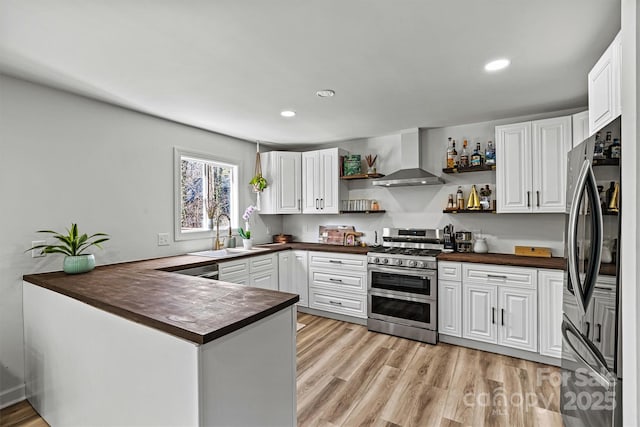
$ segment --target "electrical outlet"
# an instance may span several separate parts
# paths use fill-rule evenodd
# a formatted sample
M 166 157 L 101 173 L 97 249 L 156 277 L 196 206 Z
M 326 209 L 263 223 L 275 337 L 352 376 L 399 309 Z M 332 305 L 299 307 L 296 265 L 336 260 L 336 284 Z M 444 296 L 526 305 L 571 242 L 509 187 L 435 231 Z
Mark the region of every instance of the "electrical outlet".
M 32 258 L 33 258 L 43 257 L 47 255 L 45 253 L 41 253 L 41 249 L 33 249 L 31 252 Z M 31 246 L 46 245 L 46 241 L 44 240 L 39 240 L 37 241 L 33 241 L 31 242 Z
M 169 246 L 169 233 L 158 233 L 158 246 Z

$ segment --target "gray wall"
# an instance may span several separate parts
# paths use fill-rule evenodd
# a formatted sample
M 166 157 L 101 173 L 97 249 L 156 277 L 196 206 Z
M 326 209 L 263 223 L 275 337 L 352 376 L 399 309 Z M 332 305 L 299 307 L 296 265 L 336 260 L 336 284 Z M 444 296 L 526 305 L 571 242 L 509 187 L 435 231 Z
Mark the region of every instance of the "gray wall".
M 382 227 L 417 227 L 440 228 L 451 222 L 457 230 L 469 230 L 482 233 L 487 239 L 490 251 L 501 253 L 513 253 L 515 245 L 533 245 L 551 247 L 554 256 L 563 256 L 564 214 L 462 214 L 454 215 L 441 213 L 447 202 L 447 194 L 456 192 L 458 185 L 462 185 L 466 196 L 472 184 L 490 184 L 495 196 L 495 172 L 482 172 L 453 175 L 446 175 L 441 172 L 445 164 L 447 138 L 451 137 L 458 141 L 458 149 L 465 137 L 472 143 L 477 137 L 484 148 L 487 140 L 494 140 L 494 127 L 499 125 L 572 114 L 587 109 L 583 108 L 472 124 L 421 130 L 422 152 L 422 168 L 441 176 L 447 181 L 445 185 L 391 188 L 373 187 L 368 180 L 350 181 L 348 197 L 352 199 L 375 199 L 379 201 L 382 209 L 386 210 L 386 214 L 308 215 L 284 215 L 283 224 L 284 232 L 295 235 L 298 239 L 306 241 L 317 241 L 318 225 L 335 224 L 355 225 L 357 230 L 364 232 L 363 240 L 372 244 L 375 231 L 381 232 Z M 401 138 L 399 134 L 351 141 L 326 146 L 338 145 L 352 153 L 364 155 L 371 153 L 378 155 L 377 168 L 380 173 L 391 173 L 401 167 L 399 146 Z
M 5 76 L 0 75 L 0 191 L 2 195 L 0 255 L 0 406 L 20 396 L 23 382 L 23 342 L 21 278 L 23 274 L 61 269 L 62 257 L 54 255 L 33 259 L 23 252 L 32 241 L 41 238 L 35 231 L 41 229 L 62 230 L 72 222 L 78 222 L 82 232 L 108 232 L 113 239 L 105 244 L 105 250 L 95 252 L 98 264 L 102 264 L 171 255 L 210 248 L 211 239 L 175 242 L 165 247 L 157 247 L 157 232 L 169 232 L 173 237 L 173 147 L 177 146 L 238 160 L 240 167 L 240 185 L 239 210 L 256 201 L 247 183 L 254 172 L 255 144 L 189 127 Z M 253 231 L 258 242 L 270 240 L 270 233 L 280 231 L 280 217 L 256 217 Z

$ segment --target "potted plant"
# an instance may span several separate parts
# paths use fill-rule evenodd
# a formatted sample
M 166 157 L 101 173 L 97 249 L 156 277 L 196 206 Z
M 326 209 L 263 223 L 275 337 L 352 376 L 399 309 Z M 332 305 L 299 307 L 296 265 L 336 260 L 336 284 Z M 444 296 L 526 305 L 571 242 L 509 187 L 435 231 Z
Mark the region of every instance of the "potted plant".
M 252 248 L 253 241 L 251 237 L 251 232 L 249 229 L 249 221 L 251 216 L 257 208 L 253 205 L 249 205 L 245 211 L 243 215 L 243 219 L 245 222 L 245 230 L 241 226 L 238 231 L 240 236 L 243 240 L 243 247 L 246 251 Z
M 84 252 L 93 246 L 102 249 L 101 243 L 110 239 L 106 233 L 96 233 L 90 236 L 86 234 L 79 234 L 77 224 L 72 223 L 70 229 L 67 229 L 67 235 L 50 230 L 40 230 L 37 232 L 51 234 L 53 238 L 57 239 L 60 244 L 52 245 L 35 245 L 26 251 L 41 249 L 41 254 L 54 253 L 64 254 L 63 269 L 66 274 L 74 274 L 85 273 L 95 268 L 95 258 L 93 254 L 85 254 Z
M 262 192 L 266 188 L 268 184 L 266 179 L 262 176 L 260 155 L 258 151 L 256 154 L 256 161 L 254 175 L 249 184 L 253 186 L 254 192 Z

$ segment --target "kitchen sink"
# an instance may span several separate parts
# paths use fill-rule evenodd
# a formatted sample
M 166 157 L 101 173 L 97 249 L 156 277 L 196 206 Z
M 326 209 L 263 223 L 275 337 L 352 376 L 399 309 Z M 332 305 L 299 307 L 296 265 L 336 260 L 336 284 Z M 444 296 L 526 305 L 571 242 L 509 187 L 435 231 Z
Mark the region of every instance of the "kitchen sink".
M 268 248 L 263 248 L 255 247 L 251 249 L 235 248 L 226 248 L 218 250 L 210 250 L 195 252 L 188 253 L 188 255 L 193 255 L 206 257 L 219 259 L 222 258 L 226 258 L 243 255 L 251 253 L 257 253 L 262 252 L 268 250 Z

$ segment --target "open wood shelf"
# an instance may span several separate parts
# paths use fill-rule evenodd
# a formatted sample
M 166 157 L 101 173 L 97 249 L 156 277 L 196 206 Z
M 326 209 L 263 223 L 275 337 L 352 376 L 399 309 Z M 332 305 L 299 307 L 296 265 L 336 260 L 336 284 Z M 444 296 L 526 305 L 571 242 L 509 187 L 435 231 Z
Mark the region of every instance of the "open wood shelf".
M 485 210 L 479 209 L 481 210 L 461 209 L 453 209 L 449 210 L 445 209 L 444 211 L 443 209 L 443 213 L 451 214 L 466 213 L 471 213 L 475 214 L 480 213 L 496 213 L 496 211 L 494 210 Z
M 351 175 L 341 176 L 340 179 L 345 180 L 349 180 L 368 179 L 373 179 L 380 178 L 385 176 L 384 174 L 376 173 L 374 174 L 365 174 Z
M 349 211 L 345 211 L 341 210 L 340 213 L 341 214 L 364 213 L 362 214 L 375 214 L 384 213 L 387 211 L 385 210 L 361 210 Z
M 619 166 L 620 164 L 620 159 L 615 158 L 613 159 L 593 159 L 592 164 L 594 166 Z
M 460 169 L 458 168 L 444 168 L 441 170 L 445 173 L 449 174 L 464 173 L 470 172 L 491 171 L 495 171 L 496 167 L 495 165 L 483 165 L 481 166 L 472 166 L 465 168 Z

